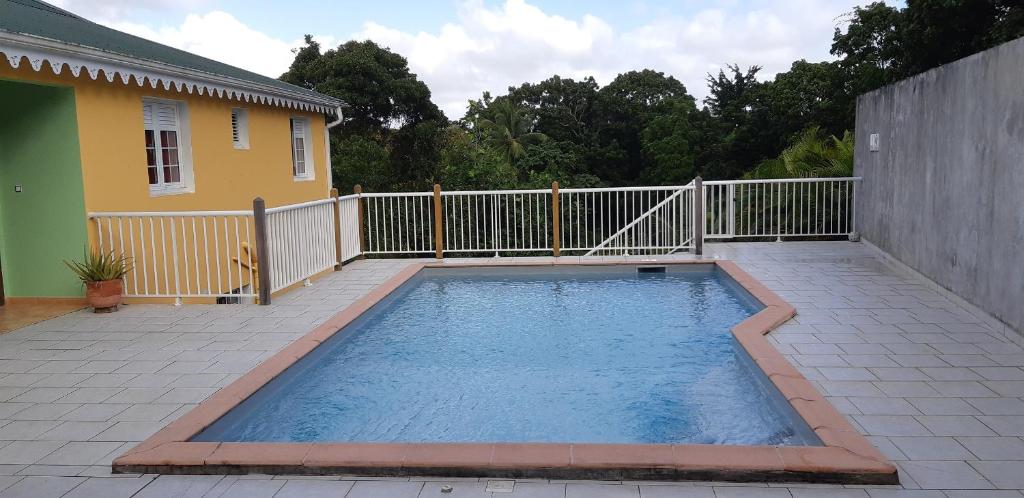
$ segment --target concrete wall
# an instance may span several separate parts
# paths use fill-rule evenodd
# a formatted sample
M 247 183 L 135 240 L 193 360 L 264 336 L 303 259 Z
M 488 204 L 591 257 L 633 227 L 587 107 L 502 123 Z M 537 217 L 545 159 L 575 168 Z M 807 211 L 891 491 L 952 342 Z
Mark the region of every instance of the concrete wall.
M 857 227 L 863 238 L 1020 333 L 1024 332 L 1024 37 L 859 97 L 857 104 L 855 174 L 864 178 L 857 197 Z M 869 151 L 869 135 L 879 134 L 880 151 Z

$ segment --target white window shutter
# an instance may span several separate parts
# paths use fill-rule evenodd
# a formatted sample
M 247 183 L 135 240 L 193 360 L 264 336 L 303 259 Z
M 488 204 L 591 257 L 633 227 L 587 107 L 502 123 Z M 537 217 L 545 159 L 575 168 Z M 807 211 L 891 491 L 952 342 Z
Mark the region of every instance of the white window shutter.
M 149 103 L 143 103 L 143 109 L 144 127 L 150 130 L 153 126 L 153 104 Z
M 156 107 L 156 122 L 157 126 L 163 129 L 178 129 L 178 111 L 177 106 L 172 104 L 157 103 L 153 105 Z
M 231 113 L 231 123 L 232 139 L 233 143 L 237 146 L 240 142 L 239 123 L 239 113 L 237 109 L 233 109 Z
M 292 119 L 293 131 L 293 136 L 297 138 L 305 138 L 304 125 L 304 121 L 300 119 Z

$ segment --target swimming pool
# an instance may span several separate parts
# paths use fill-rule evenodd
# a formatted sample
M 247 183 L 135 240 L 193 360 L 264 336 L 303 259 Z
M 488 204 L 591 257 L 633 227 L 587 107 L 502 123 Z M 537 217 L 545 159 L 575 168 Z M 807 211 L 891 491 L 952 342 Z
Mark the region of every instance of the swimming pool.
M 426 269 L 194 438 L 198 441 L 474 442 L 681 443 L 768 445 L 816 445 L 821 443 L 739 345 L 729 329 L 764 307 L 713 264 L 647 268 L 633 266 L 516 268 Z
M 113 461 L 112 472 L 212 474 L 231 473 L 587 479 L 794 481 L 860 484 L 898 484 L 896 468 L 839 413 L 763 336 L 796 315 L 793 307 L 730 260 L 644 259 L 644 264 L 664 267 L 643 270 L 627 259 L 589 261 L 567 258 L 553 261 L 472 260 L 461 262 L 412 263 L 191 410 Z

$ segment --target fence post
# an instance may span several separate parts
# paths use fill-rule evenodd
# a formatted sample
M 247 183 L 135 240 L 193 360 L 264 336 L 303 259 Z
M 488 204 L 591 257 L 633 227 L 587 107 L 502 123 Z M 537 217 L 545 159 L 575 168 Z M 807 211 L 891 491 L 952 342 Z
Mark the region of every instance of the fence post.
M 267 235 L 267 220 L 265 203 L 262 198 L 258 197 L 253 200 L 253 214 L 257 259 L 258 297 L 260 305 L 271 305 L 270 262 L 269 246 Z
M 335 271 L 341 271 L 343 260 L 343 248 L 341 232 L 341 219 L 339 199 L 339 191 L 335 188 L 330 189 L 330 196 L 333 202 L 334 233 L 336 256 L 336 260 Z
M 433 189 L 434 226 L 435 244 L 435 255 L 437 259 L 443 259 L 443 227 L 442 210 L 441 187 L 440 185 L 435 183 Z
M 359 236 L 360 258 L 362 258 L 366 250 L 366 245 L 364 229 L 364 207 L 361 196 L 362 190 L 361 185 L 357 184 L 353 186 L 353 191 L 357 196 L 357 229 Z
M 698 176 L 693 180 L 694 186 L 694 253 L 699 256 L 703 254 L 703 244 L 705 224 L 705 210 L 703 196 L 703 191 L 702 178 Z
M 557 181 L 553 181 L 551 189 L 552 191 L 552 216 L 553 238 L 553 257 L 560 257 L 560 222 L 559 199 L 559 185 Z

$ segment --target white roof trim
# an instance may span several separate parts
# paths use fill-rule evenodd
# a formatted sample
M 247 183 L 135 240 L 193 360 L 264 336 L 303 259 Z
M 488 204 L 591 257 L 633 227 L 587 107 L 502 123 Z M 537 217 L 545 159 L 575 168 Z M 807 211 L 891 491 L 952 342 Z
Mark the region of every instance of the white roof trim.
M 148 85 L 154 89 L 160 86 L 166 90 L 173 88 L 179 92 L 195 93 L 240 101 L 257 103 L 332 115 L 341 102 L 328 96 L 314 97 L 258 83 L 198 71 L 144 59 L 138 59 L 118 54 L 41 38 L 0 31 L 0 49 L 11 68 L 18 69 L 24 57 L 34 71 L 41 71 L 45 62 L 56 75 L 62 74 L 65 65 L 76 78 L 84 69 L 92 80 L 97 80 L 101 71 L 108 82 L 129 85 L 133 79 L 138 86 Z

